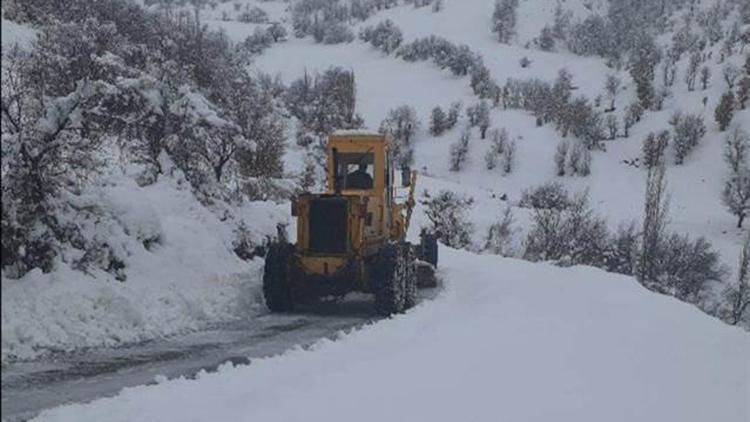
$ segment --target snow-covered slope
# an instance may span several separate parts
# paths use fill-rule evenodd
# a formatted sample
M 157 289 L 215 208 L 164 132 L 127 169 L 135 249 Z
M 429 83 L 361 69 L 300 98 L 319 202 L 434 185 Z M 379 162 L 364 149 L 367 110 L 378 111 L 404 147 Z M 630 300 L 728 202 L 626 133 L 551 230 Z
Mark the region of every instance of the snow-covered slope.
M 119 281 L 103 270 L 86 274 L 60 262 L 56 271 L 46 274 L 37 269 L 17 280 L 2 278 L 2 361 L 32 358 L 49 351 L 70 351 L 80 347 L 116 346 L 197 329 L 211 324 L 254 315 L 263 310 L 260 283 L 263 261 L 259 257 L 249 262 L 240 260 L 232 250 L 232 224 L 220 219 L 220 214 L 200 204 L 184 181 L 168 176 L 145 188 L 138 187 L 132 177 L 120 174 L 106 178 L 101 188 L 89 192 L 85 200 L 97 202 L 118 219 L 123 231 L 136 236 L 158 236 L 159 242 L 148 249 L 116 230 L 112 230 L 108 242 L 122 249 L 128 261 L 127 281 Z M 231 221 L 245 221 L 250 239 L 261 245 L 267 235 L 275 235 L 277 223 L 287 223 L 284 211 L 289 208 L 269 202 L 252 202 L 231 210 Z
M 670 200 L 670 230 L 695 237 L 703 236 L 710 241 L 729 270 L 728 280 L 735 278 L 739 252 L 747 231 L 736 229 L 736 221 L 721 202 L 721 191 L 727 175 L 722 156 L 726 132 L 719 132 L 712 114 L 726 85 L 721 78 L 722 69 L 728 62 L 741 67 L 743 56 L 737 53 L 721 63 L 718 59 L 706 60 L 713 76 L 707 89 L 689 92 L 683 79 L 688 58 L 686 53 L 679 62 L 676 80 L 661 112 L 646 112 L 644 119 L 632 128 L 629 136 L 605 142 L 606 151 L 593 152 L 592 174 L 587 177 L 556 177 L 553 162 L 555 148 L 563 138 L 550 124 L 539 128 L 530 112 L 492 109 L 492 127 L 507 129 L 511 137 L 518 137 L 516 167 L 512 174 L 503 176 L 499 170 L 486 170 L 483 156 L 491 146 L 474 131 L 470 144 L 468 162 L 460 173 L 449 171 L 449 148 L 460 136 L 464 123 L 436 138 L 428 134 L 429 111 L 436 106 L 447 107 L 452 101 L 462 101 L 466 107 L 479 101 L 470 91 L 468 77 L 458 78 L 427 62 L 407 63 L 392 55 L 387 55 L 358 40 L 348 44 L 330 46 L 315 44 L 308 38 L 298 39 L 290 36 L 289 40 L 265 51 L 252 65 L 259 70 L 280 75 L 287 83 L 307 72 L 321 71 L 333 65 L 355 70 L 357 86 L 357 108 L 368 126 L 376 128 L 389 109 L 405 104 L 415 108 L 422 124 L 415 142 L 415 167 L 436 180 L 438 185 L 486 196 L 506 194 L 511 205 L 515 205 L 525 189 L 550 181 L 560 182 L 571 191 L 588 190 L 593 210 L 606 218 L 611 228 L 642 220 L 645 185 L 645 170 L 625 163 L 641 156 L 642 140 L 652 131 L 671 130 L 668 121 L 673 112 L 695 113 L 704 119 L 708 131 L 683 165 L 675 166 L 672 146 L 667 151 L 667 175 Z M 609 68 L 603 58 L 575 56 L 560 45 L 557 52 L 546 52 L 524 47 L 544 25 L 552 22 L 554 2 L 528 1 L 520 3 L 518 36 L 513 44 L 498 44 L 490 30 L 491 2 L 479 0 L 446 1 L 443 11 L 434 14 L 429 7 L 400 6 L 378 12 L 358 27 L 391 19 L 403 32 L 405 42 L 435 34 L 458 44 L 466 44 L 481 56 L 494 77 L 501 85 L 509 78 L 538 78 L 552 82 L 560 69 L 565 68 L 573 74 L 574 95 L 584 95 L 591 100 L 598 96 L 604 97 L 599 112 L 608 105 L 604 88 L 606 76 L 612 74 L 622 79 L 623 84 L 616 98 L 618 119 L 622 118 L 626 106 L 636 99 L 635 86 L 626 69 Z M 593 12 L 606 13 L 606 2 L 563 2 L 578 19 Z M 481 244 L 483 220 L 498 219 L 500 207 L 482 208 L 478 199 L 473 214 L 479 217 L 476 243 Z M 737 111 L 732 126 L 750 130 L 750 109 Z M 720 54 L 720 44 L 706 48 L 717 59 Z M 515 208 L 520 223 L 526 222 L 526 210 Z M 521 57 L 529 57 L 531 65 L 524 69 L 518 64 Z M 671 34 L 666 33 L 661 40 L 668 46 Z M 527 225 L 521 224 L 519 236 L 523 238 Z M 656 85 L 661 78 L 661 70 L 657 68 Z M 715 286 L 718 294 L 723 286 Z M 227 28 L 230 38 L 234 32 Z
M 282 421 L 315 420 L 536 421 L 558 420 L 575 421 L 746 421 L 750 413 L 747 395 L 750 388 L 750 338 L 740 329 L 728 326 L 675 299 L 647 292 L 632 279 L 585 267 L 561 268 L 496 257 L 476 255 L 444 248 L 442 258 L 445 293 L 405 314 L 344 335 L 336 341 L 322 341 L 308 350 L 293 350 L 281 356 L 251 362 L 250 366 L 224 367 L 217 373 L 201 375 L 197 380 L 173 380 L 153 386 L 126 389 L 117 397 L 45 411 L 37 421 L 212 421 L 221 420 Z

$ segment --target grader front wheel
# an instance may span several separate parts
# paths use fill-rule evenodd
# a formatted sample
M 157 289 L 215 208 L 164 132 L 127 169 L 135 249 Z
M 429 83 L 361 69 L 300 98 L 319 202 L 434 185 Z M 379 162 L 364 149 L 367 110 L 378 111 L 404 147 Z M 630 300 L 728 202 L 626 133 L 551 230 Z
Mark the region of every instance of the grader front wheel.
M 373 263 L 372 272 L 372 279 L 375 296 L 375 308 L 378 315 L 387 316 L 400 312 L 411 307 L 416 303 L 417 285 L 415 266 L 415 257 L 411 246 L 405 243 L 395 243 L 384 246 Z
M 278 312 L 291 311 L 294 307 L 294 301 L 292 287 L 291 273 L 290 268 L 295 251 L 294 245 L 283 242 L 271 244 L 266 257 L 263 279 L 263 291 L 266 304 L 271 311 Z

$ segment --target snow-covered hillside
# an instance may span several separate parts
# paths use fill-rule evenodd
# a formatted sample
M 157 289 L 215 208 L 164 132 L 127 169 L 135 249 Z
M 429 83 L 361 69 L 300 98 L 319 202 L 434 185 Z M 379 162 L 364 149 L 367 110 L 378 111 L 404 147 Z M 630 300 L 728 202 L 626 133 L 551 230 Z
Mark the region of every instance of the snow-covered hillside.
M 682 165 L 675 165 L 673 144 L 665 151 L 670 232 L 708 239 L 729 271 L 722 280 L 706 280 L 697 304 L 712 315 L 726 316 L 726 288 L 738 280 L 738 257 L 748 229 L 736 229 L 736 219 L 720 201 L 728 172 L 722 156 L 726 137 L 734 128 L 750 131 L 750 109 L 737 109 L 728 131 L 719 131 L 713 114 L 727 86 L 721 74 L 728 65 L 741 69 L 748 55 L 748 42 L 742 41 L 726 56 L 722 42 L 704 44 L 699 55 L 712 76 L 705 87 L 689 91 L 683 78 L 691 56 L 683 53 L 675 64 L 676 78 L 660 110 L 647 110 L 625 137 L 622 126 L 628 106 L 637 102 L 637 90 L 625 60 L 615 63 L 598 55 L 574 55 L 560 39 L 549 52 L 534 44 L 542 29 L 553 22 L 558 4 L 574 22 L 593 15 L 607 15 L 607 0 L 519 1 L 516 33 L 509 43 L 499 43 L 491 28 L 494 3 L 486 0 L 444 0 L 440 11 L 405 1 L 381 1 L 365 20 L 348 19 L 344 26 L 351 27 L 352 42 L 326 44 L 294 35 L 293 7 L 300 2 L 239 0 L 218 2 L 136 2 L 147 10 L 174 19 L 164 32 L 175 31 L 188 38 L 201 23 L 224 33 L 212 47 L 229 51 L 260 41 L 246 68 L 250 75 L 269 74 L 251 81 L 273 93 L 270 99 L 252 91 L 272 112 L 257 119 L 243 115 L 210 120 L 237 124 L 269 121 L 284 162 L 273 175 L 256 173 L 250 177 L 288 187 L 267 202 L 243 192 L 241 201 L 206 196 L 189 186 L 181 172 L 159 174 L 152 184 L 139 185 L 142 166 L 113 156 L 82 192 L 85 204 L 101 206 L 106 214 L 87 227 L 127 256 L 127 280 L 119 282 L 109 269 L 73 269 L 77 251 L 56 258 L 54 268 L 45 273 L 38 267 L 18 278 L 4 269 L 2 280 L 2 363 L 38 358 L 50 352 L 144 341 L 253 315 L 264 309 L 260 292 L 262 258 L 241 260 L 234 251 L 238 224 L 243 222 L 254 247 L 277 235 L 277 225 L 290 223 L 288 196 L 295 191 L 310 157 L 320 158 L 316 145 L 300 145 L 295 136 L 307 130 L 289 110 L 284 90 L 304 75 L 317 75 L 336 65 L 354 74 L 357 112 L 367 127 L 377 130 L 391 110 L 404 104 L 413 108 L 420 123 L 413 140 L 418 196 L 446 189 L 474 198 L 466 215 L 475 228 L 467 249 L 482 254 L 489 228 L 508 206 L 514 214 L 510 256 L 522 256 L 535 211 L 518 205 L 524 191 L 547 182 L 558 182 L 572 193 L 588 191 L 591 212 L 605 219 L 610 231 L 630 221 L 641 230 L 647 170 L 635 164 L 648 133 L 671 129 L 669 119 L 675 112 L 692 113 L 704 120 L 706 132 Z M 359 342 L 374 343 L 385 338 L 378 360 L 390 355 L 407 370 L 428 347 L 446 347 L 414 379 L 436 387 L 424 400 L 450 404 L 449 399 L 470 400 L 456 393 L 471 385 L 487 407 L 496 396 L 498 412 L 514 420 L 533 408 L 534 421 L 546 413 L 602 419 L 641 419 L 704 419 L 694 397 L 708 393 L 710 414 L 737 419 L 748 409 L 737 404 L 737 394 L 747 387 L 747 370 L 733 353 L 748 350 L 740 333 L 676 301 L 651 294 L 628 278 L 582 268 L 568 270 L 449 251 L 446 296 L 405 317 L 385 322 L 346 338 L 342 344 L 318 346 L 332 354 L 294 352 L 290 356 L 231 371 L 196 383 L 182 382 L 124 393 L 136 396 L 164 390 L 164 400 L 190 389 L 197 394 L 213 382 L 229 391 L 249 372 L 290 365 L 288 380 L 296 376 L 297 361 L 318 360 L 324 369 L 346 353 L 371 359 Z M 401 30 L 404 44 L 435 35 L 476 52 L 500 88 L 510 79 L 553 82 L 562 68 L 570 72 L 572 96 L 585 95 L 595 112 L 621 122 L 615 138 L 593 149 L 590 176 L 557 176 L 553 157 L 564 137 L 551 121 L 540 125 L 530 111 L 496 104 L 490 109 L 491 130 L 505 128 L 516 144 L 514 169 L 508 174 L 484 165 L 491 141 L 481 139 L 477 127 L 470 128 L 467 159 L 460 171 L 451 171 L 451 149 L 467 126 L 466 108 L 480 102 L 470 86 L 470 76 L 457 76 L 427 60 L 408 62 L 394 53 L 387 54 L 356 38 L 359 30 L 389 20 Z M 162 55 L 175 52 L 175 41 L 153 43 L 163 49 L 148 60 L 139 60 L 141 38 L 120 53 L 145 68 L 116 74 L 125 60 L 102 53 L 91 67 L 106 65 L 96 76 L 118 74 L 108 87 L 159 86 L 171 95 L 122 95 L 151 105 L 183 94 L 206 107 L 196 111 L 219 116 L 203 96 L 209 89 L 187 76 L 196 64 L 190 62 L 177 69 Z M 4 8 L 2 31 L 4 52 L 16 43 L 28 50 L 49 21 L 17 23 L 8 19 Z M 429 132 L 429 115 L 436 105 L 446 109 L 457 100 L 464 104 L 457 125 L 436 137 Z M 655 40 L 666 52 L 690 5 L 681 3 Z M 479 344 L 474 362 L 462 362 L 448 340 Z M 541 389 L 551 397 L 544 408 L 512 399 L 516 387 L 524 397 Z M 215 183 L 235 195 L 247 178 L 239 170 Z M 354 366 L 338 380 L 324 381 L 332 390 L 369 374 Z M 420 227 L 429 225 L 425 207 L 418 205 L 409 236 L 415 240 Z M 622 81 L 615 94 L 616 109 L 607 111 L 610 101 L 604 85 L 611 74 Z M 739 12 L 733 10 L 718 27 L 728 37 Z M 284 382 L 276 383 L 268 398 L 271 407 L 283 398 Z M 450 319 L 453 312 L 478 329 L 462 332 Z M 262 37 L 277 24 L 288 34 L 272 41 Z M 88 31 L 104 30 L 97 43 L 116 38 L 99 22 Z M 153 248 L 142 243 L 141 230 L 160 239 Z M 708 347 L 698 339 L 715 335 L 727 342 Z M 403 384 L 403 390 L 387 390 L 387 394 L 410 396 L 415 385 Z M 707 0 L 693 3 L 702 14 L 718 3 Z M 493 268 L 495 273 L 470 274 L 472 265 Z M 666 75 L 660 61 L 653 75 L 657 85 Z M 111 412 L 110 405 L 98 403 L 86 412 Z M 255 7 L 267 12 L 258 18 L 241 18 Z M 164 116 L 180 107 L 172 105 L 147 116 Z M 128 145 L 132 132 L 122 131 L 120 142 Z M 723 6 L 740 8 L 737 0 L 721 0 Z M 230 98 L 239 84 L 219 91 Z M 451 416 L 439 405 L 426 411 Z M 192 128 L 171 137 L 183 142 Z M 452 385 L 436 382 L 440 378 L 463 381 Z M 550 369 L 556 370 L 549 385 L 543 380 Z M 719 391 L 701 376 L 715 377 Z M 539 354 L 518 363 L 539 345 Z M 386 381 L 365 386 L 386 390 Z M 396 344 L 409 338 L 408 352 Z M 677 361 L 669 363 L 669 350 L 675 350 Z M 723 367 L 710 367 L 720 355 Z M 223 81 L 241 77 L 222 73 Z M 428 335 L 417 334 L 421 328 L 434 330 Z M 65 29 L 77 33 L 80 22 Z M 215 152 L 201 152 L 197 162 Z M 143 116 L 126 116 L 127 124 Z M 265 376 L 250 376 L 261 384 Z M 615 407 L 622 412 L 600 413 Z
M 441 296 L 404 314 L 340 336 L 336 341 L 322 341 L 307 350 L 294 350 L 277 357 L 254 360 L 247 366 L 225 366 L 216 373 L 200 375 L 197 380 L 161 380 L 158 385 L 125 389 L 119 396 L 87 404 L 63 407 L 41 413 L 37 421 L 123 421 L 144 420 L 177 421 L 255 420 L 262 421 L 326 420 L 535 421 L 554 419 L 585 421 L 745 421 L 750 413 L 747 392 L 750 387 L 750 339 L 744 331 L 709 318 L 696 309 L 679 301 L 647 292 L 632 279 L 585 267 L 561 268 L 443 248 L 442 275 L 447 285 Z
M 145 188 L 139 188 L 130 176 L 111 176 L 103 187 L 90 193 L 83 201 L 99 203 L 116 215 L 122 227 L 111 227 L 109 243 L 124 249 L 131 268 L 125 281 L 119 281 L 102 270 L 84 274 L 61 262 L 58 270 L 48 274 L 36 269 L 19 280 L 2 279 L 2 360 L 29 359 L 48 352 L 71 351 L 81 347 L 114 346 L 142 341 L 202 328 L 208 325 L 249 317 L 265 311 L 258 281 L 262 270 L 262 259 L 258 258 L 248 262 L 240 260 L 233 251 L 231 226 L 221 221 L 216 212 L 198 203 L 183 180 L 167 178 Z M 248 237 L 261 245 L 267 235 L 276 233 L 276 224 L 289 222 L 284 212 L 288 207 L 269 202 L 253 202 L 232 210 L 231 219 L 248 223 Z M 143 238 L 158 238 L 158 242 L 148 249 L 129 239 L 120 229 Z

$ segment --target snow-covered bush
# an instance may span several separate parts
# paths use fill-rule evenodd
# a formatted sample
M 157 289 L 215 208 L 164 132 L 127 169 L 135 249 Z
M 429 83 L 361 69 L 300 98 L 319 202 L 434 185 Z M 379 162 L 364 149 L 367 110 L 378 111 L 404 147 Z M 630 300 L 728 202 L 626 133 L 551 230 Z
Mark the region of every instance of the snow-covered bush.
M 739 266 L 736 283 L 729 284 L 724 292 L 724 296 L 729 306 L 724 319 L 735 325 L 750 318 L 750 236 L 746 236 L 740 253 L 739 262 Z
M 447 128 L 447 117 L 448 117 L 441 107 L 438 106 L 432 109 L 430 116 L 429 130 L 431 135 L 435 136 L 439 136 L 443 134 Z
M 286 40 L 288 35 L 287 30 L 281 23 L 277 22 L 273 22 L 267 29 L 266 31 L 273 41 L 274 42 L 280 42 Z
M 454 128 L 458 121 L 461 113 L 462 103 L 460 102 L 454 102 L 450 106 L 446 120 L 446 125 L 445 130 L 450 130 Z
M 256 55 L 262 53 L 266 49 L 270 47 L 274 41 L 273 35 L 268 31 L 260 28 L 256 28 L 253 33 L 249 36 L 243 41 L 242 45 L 250 54 L 254 54 Z
M 306 73 L 300 78 L 292 82 L 284 94 L 284 101 L 289 112 L 293 116 L 299 120 L 304 128 L 320 136 L 328 135 L 337 129 L 352 129 L 362 127 L 362 118 L 355 113 L 356 97 L 356 86 L 354 73 L 338 67 L 327 69 L 322 75 L 311 76 Z
M 659 291 L 666 292 L 688 301 L 694 302 L 707 283 L 713 281 L 719 281 L 724 277 L 726 270 L 721 264 L 718 254 L 707 240 L 701 237 L 693 241 L 689 236 L 672 233 L 665 240 L 662 250 L 661 262 L 659 267 L 660 273 L 657 277 L 657 282 L 650 286 Z
M 496 0 L 492 17 L 491 30 L 498 37 L 498 41 L 502 43 L 509 43 L 516 32 L 518 0 Z
M 488 150 L 485 155 L 485 161 L 487 169 L 490 170 L 494 169 L 497 165 L 498 160 L 505 150 L 508 145 L 509 137 L 507 130 L 504 127 L 500 129 L 493 129 L 490 133 L 490 145 Z
M 499 220 L 492 223 L 488 230 L 484 246 L 483 251 L 503 256 L 515 256 L 514 243 L 517 230 L 514 226 L 514 219 L 511 207 L 507 206 L 503 212 Z
M 474 230 L 474 226 L 468 219 L 465 214 L 466 210 L 473 204 L 473 198 L 447 190 L 441 190 L 437 195 L 433 196 L 426 191 L 423 198 L 420 201 L 425 208 L 425 212 L 430 224 L 427 230 L 436 234 L 441 242 L 450 247 L 457 248 L 468 248 L 471 244 L 471 237 Z
M 470 128 L 466 127 L 461 133 L 458 140 L 450 146 L 450 171 L 458 172 L 462 170 L 468 158 L 470 134 Z
M 677 112 L 671 118 L 669 122 L 673 127 L 674 132 L 672 137 L 675 148 L 675 163 L 679 165 L 683 163 L 685 159 L 689 154 L 698 144 L 700 140 L 706 132 L 706 128 L 702 117 L 696 114 L 684 114 Z
M 526 208 L 545 210 L 560 210 L 568 208 L 572 203 L 568 193 L 561 183 L 551 182 L 540 185 L 534 188 L 524 190 L 519 201 L 519 206 Z
M 609 242 L 609 246 L 605 254 L 604 267 L 606 271 L 628 275 L 632 275 L 636 264 L 637 253 L 639 246 L 639 235 L 635 223 L 631 222 L 630 224 L 619 226 L 616 232 L 612 234 Z
M 419 122 L 417 118 L 416 112 L 413 107 L 407 105 L 403 105 L 394 109 L 390 110 L 386 118 L 382 121 L 379 129 L 381 133 L 388 134 L 394 139 L 394 157 L 396 164 L 399 168 L 405 168 L 410 167 L 413 162 L 413 141 L 419 126 Z
M 402 45 L 396 52 L 396 56 L 410 62 L 417 61 L 422 61 L 430 59 L 441 68 L 448 68 L 455 76 L 465 76 L 475 67 L 481 64 L 481 59 L 479 55 L 475 53 L 466 45 L 456 45 L 443 38 L 432 35 L 429 37 L 417 39 L 410 43 Z
M 251 7 L 247 3 L 245 9 L 236 17 L 239 22 L 260 24 L 268 22 L 268 15 L 262 8 L 255 6 Z
M 588 206 L 587 194 L 581 194 L 572 199 L 567 207 L 534 208 L 532 226 L 527 236 L 524 258 L 532 261 L 549 260 L 554 261 L 562 265 L 590 265 L 600 267 L 604 266 L 609 239 L 606 223 L 603 219 L 595 216 Z
M 725 147 L 724 158 L 728 168 L 728 176 L 722 192 L 722 201 L 730 212 L 738 218 L 737 227 L 741 228 L 745 218 L 750 211 L 750 138 L 747 132 L 740 128 L 736 128 L 727 136 Z
M 730 90 L 723 94 L 718 105 L 715 110 L 714 116 L 720 131 L 725 131 L 729 126 L 734 116 L 736 99 L 733 92 Z
M 396 50 L 400 45 L 403 39 L 403 36 L 399 28 L 389 19 L 388 19 L 374 26 L 370 26 L 363 28 L 360 32 L 359 37 L 362 41 L 370 43 L 374 47 L 388 54 L 389 54 Z
M 651 168 L 663 163 L 665 150 L 669 143 L 670 135 L 668 131 L 662 131 L 657 134 L 650 132 L 645 139 L 644 137 L 642 148 L 642 155 L 644 166 L 647 168 Z

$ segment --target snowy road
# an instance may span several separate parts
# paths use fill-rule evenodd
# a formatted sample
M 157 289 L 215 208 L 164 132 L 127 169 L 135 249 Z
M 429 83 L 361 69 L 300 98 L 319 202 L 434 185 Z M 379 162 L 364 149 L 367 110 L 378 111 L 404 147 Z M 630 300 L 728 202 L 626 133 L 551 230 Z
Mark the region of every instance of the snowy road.
M 36 415 L 39 411 L 66 403 L 91 401 L 96 398 L 115 395 L 124 387 L 153 383 L 158 375 L 174 378 L 179 376 L 192 377 L 201 370 L 212 371 L 224 362 L 247 363 L 249 359 L 277 354 L 297 345 L 308 345 L 322 338 L 335 336 L 337 332 L 360 326 L 376 319 L 369 296 L 360 295 L 338 303 L 331 302 L 320 304 L 291 315 L 263 315 L 253 319 L 169 339 L 124 348 L 100 350 L 58 357 L 53 361 L 22 363 L 2 369 L 2 417 L 4 421 L 26 420 Z M 431 297 L 435 292 L 427 291 L 422 296 Z

